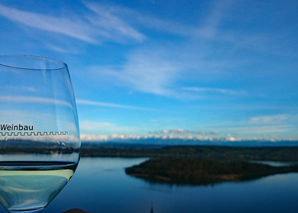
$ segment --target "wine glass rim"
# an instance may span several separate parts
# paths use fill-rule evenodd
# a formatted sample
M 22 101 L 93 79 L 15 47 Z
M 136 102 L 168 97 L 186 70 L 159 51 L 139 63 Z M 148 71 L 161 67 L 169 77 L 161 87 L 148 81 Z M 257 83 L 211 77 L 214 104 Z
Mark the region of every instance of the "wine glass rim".
M 65 63 L 59 60 L 47 57 L 41 56 L 31 55 L 13 54 L 10 54 L 6 55 L 0 55 L 0 66 L 2 66 L 15 69 L 28 70 L 37 70 L 35 71 L 42 70 L 60 70 L 66 68 L 67 66 Z M 6 63 L 1 62 L 1 58 L 5 58 L 6 57 L 12 57 L 10 58 L 17 57 L 29 58 L 40 59 L 46 61 L 52 62 L 56 64 L 57 64 L 61 65 L 54 68 L 33 68 L 17 66 L 5 64 Z

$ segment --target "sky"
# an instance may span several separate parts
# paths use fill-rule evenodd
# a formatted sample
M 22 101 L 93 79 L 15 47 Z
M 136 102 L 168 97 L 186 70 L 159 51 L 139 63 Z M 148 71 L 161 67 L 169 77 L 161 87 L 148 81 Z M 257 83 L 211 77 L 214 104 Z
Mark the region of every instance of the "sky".
M 262 1 L 218 0 L 133 0 L 129 1 L 113 0 L 92 1 L 68 0 L 62 1 L 0 0 L 0 55 L 13 54 L 38 55 L 61 60 L 68 65 L 76 98 L 82 141 L 105 141 L 113 139 L 132 139 L 136 140 L 149 138 L 175 139 L 239 141 L 246 140 L 298 140 L 298 92 L 297 88 L 298 72 L 298 2 L 290 0 L 266 0 Z

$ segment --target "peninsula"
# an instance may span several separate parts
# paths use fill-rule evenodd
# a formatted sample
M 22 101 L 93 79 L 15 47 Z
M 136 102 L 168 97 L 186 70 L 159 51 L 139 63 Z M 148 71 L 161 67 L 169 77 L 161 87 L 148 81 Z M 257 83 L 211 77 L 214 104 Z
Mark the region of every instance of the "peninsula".
M 162 182 L 170 184 L 202 185 L 213 184 L 228 181 L 241 181 L 260 178 L 261 177 L 278 174 L 294 172 L 298 172 L 298 165 L 284 166 L 275 167 L 259 163 L 247 162 L 241 161 L 223 162 L 211 160 L 187 159 L 179 159 L 163 158 L 161 159 L 151 159 L 139 165 L 127 168 L 125 170 L 127 174 L 145 179 L 150 182 Z

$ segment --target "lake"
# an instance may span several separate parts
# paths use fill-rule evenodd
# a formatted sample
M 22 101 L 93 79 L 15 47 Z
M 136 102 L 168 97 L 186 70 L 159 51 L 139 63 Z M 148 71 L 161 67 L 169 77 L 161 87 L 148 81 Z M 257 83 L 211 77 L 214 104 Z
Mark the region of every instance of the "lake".
M 66 186 L 60 193 L 41 213 L 59 213 L 74 208 L 79 208 L 92 213 L 150 213 L 151 207 L 153 207 L 155 213 L 175 213 L 220 212 L 298 212 L 298 173 L 294 173 L 270 176 L 251 181 L 241 182 L 227 182 L 213 185 L 201 186 L 186 186 L 151 183 L 145 181 L 139 178 L 128 176 L 123 169 L 142 162 L 147 158 L 99 158 L 82 158 L 74 176 Z M 4 208 L 0 208 L 0 212 L 7 212 Z

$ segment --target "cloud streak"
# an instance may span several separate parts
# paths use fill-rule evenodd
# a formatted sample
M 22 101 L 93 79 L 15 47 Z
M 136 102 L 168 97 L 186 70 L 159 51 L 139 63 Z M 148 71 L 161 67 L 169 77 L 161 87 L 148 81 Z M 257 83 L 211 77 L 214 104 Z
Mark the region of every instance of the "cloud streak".
M 87 18 L 89 21 L 89 23 L 98 29 L 97 33 L 103 37 L 105 38 L 109 38 L 112 40 L 118 40 L 119 35 L 121 35 L 126 38 L 129 38 L 138 42 L 142 42 L 145 38 L 145 36 L 129 24 L 123 19 L 117 16 L 119 15 L 114 13 L 115 12 L 114 8 L 109 6 L 91 3 L 92 2 L 85 2 L 85 6 L 89 9 L 94 12 L 95 15 L 88 15 Z
M 27 103 L 31 103 L 46 104 L 63 105 L 71 108 L 74 109 L 72 105 L 68 102 L 54 99 L 46 98 L 37 97 L 25 96 L 0 96 L 0 101 L 5 102 L 10 102 Z
M 105 40 L 111 40 L 117 42 L 123 42 L 127 40 L 130 40 L 138 42 L 142 42 L 145 38 L 145 36 L 129 24 L 115 15 L 109 10 L 104 10 L 107 8 L 102 8 L 86 4 L 93 13 L 86 14 L 84 19 L 78 16 L 72 15 L 73 18 L 59 17 L 24 11 L 0 5 L 0 15 L 1 15 L 13 21 L 24 25 L 36 29 L 59 34 L 92 44 L 97 44 Z
M 282 114 L 278 114 L 280 115 L 263 116 L 255 116 L 251 118 L 250 118 L 249 122 L 250 124 L 265 125 L 274 125 L 283 123 L 288 121 L 289 117 L 288 115 Z
M 226 95 L 240 96 L 247 95 L 249 94 L 245 91 L 241 90 L 235 90 L 219 88 L 214 88 L 196 87 L 183 87 L 182 90 L 194 92 L 201 93 L 218 93 Z
M 226 0 L 224 4 L 215 4 L 213 9 L 209 16 L 207 17 L 205 22 L 201 27 L 193 26 L 188 26 L 166 21 L 153 17 L 147 16 L 137 11 L 128 8 L 115 5 L 102 4 L 86 1 L 82 3 L 89 10 L 81 16 L 75 15 L 72 11 L 68 11 L 71 15 L 68 17 L 60 17 L 25 11 L 0 5 L 0 14 L 10 20 L 35 29 L 56 33 L 82 41 L 93 44 L 98 44 L 104 41 L 112 41 L 121 43 L 129 41 L 140 42 L 146 41 L 147 37 L 140 29 L 145 28 L 149 28 L 165 32 L 176 35 L 180 35 L 191 38 L 217 39 L 219 34 L 217 28 L 226 10 L 231 3 L 227 4 Z M 56 47 L 56 51 L 62 51 Z
M 289 138 L 293 132 L 297 129 L 297 115 L 281 114 L 277 114 L 275 115 L 267 115 L 253 116 L 249 118 L 242 121 L 234 121 L 218 124 L 217 129 L 222 132 L 226 132 L 237 135 L 241 135 L 244 138 L 250 137 L 263 138 L 269 138 L 276 139 L 285 137 Z
M 63 35 L 84 41 L 90 43 L 95 43 L 96 40 L 93 37 L 91 32 L 94 31 L 90 27 L 80 20 L 76 19 L 74 20 L 70 20 L 65 18 L 61 18 L 40 14 L 29 12 L 19 10 L 0 5 L 0 14 L 5 17 L 11 20 L 33 28 L 50 32 L 58 33 Z
M 149 111 L 157 111 L 154 109 L 146 108 L 134 106 L 128 105 L 123 105 L 110 103 L 102 102 L 93 101 L 81 99 L 76 99 L 76 103 L 81 105 L 96 106 L 105 107 L 118 108 L 134 110 Z
M 240 32 L 223 30 L 220 23 L 224 23 L 227 17 L 229 18 L 230 11 L 237 3 L 237 1 L 232 0 L 218 1 L 211 2 L 210 12 L 206 16 L 201 23 L 195 22 L 190 25 L 175 23 L 176 22 L 162 20 L 158 18 L 149 16 L 136 10 L 121 6 L 105 4 L 101 4 L 88 1 L 84 1 L 83 4 L 87 10 L 80 16 L 68 9 L 69 17 L 45 15 L 33 12 L 25 11 L 1 5 L 0 6 L 0 15 L 17 23 L 36 29 L 48 32 L 56 33 L 61 35 L 79 40 L 88 43 L 95 44 L 99 44 L 106 41 L 111 41 L 119 43 L 136 42 L 143 42 L 150 39 L 143 29 L 152 29 L 161 32 L 166 32 L 172 35 L 184 36 L 186 38 L 203 39 L 209 41 L 222 41 L 231 43 L 238 47 L 255 49 L 261 51 L 265 51 L 268 46 L 268 36 L 263 34 L 253 32 L 246 34 Z M 56 46 L 48 45 L 53 47 L 55 51 L 66 51 Z M 266 51 L 272 51 L 272 48 Z M 272 34 L 269 36 L 272 38 Z
M 180 99 L 201 99 L 203 95 L 208 95 L 215 93 L 236 96 L 248 95 L 244 90 L 235 90 L 224 88 L 188 87 L 183 86 L 184 81 L 196 81 L 195 84 L 196 85 L 209 79 L 216 81 L 212 76 L 217 75 L 217 76 L 224 75 L 227 69 L 240 66 L 242 63 L 237 61 L 213 60 L 204 59 L 209 55 L 203 51 L 206 49 L 197 49 L 188 45 L 183 46 L 179 45 L 163 44 L 143 47 L 135 50 L 129 53 L 126 58 L 126 62 L 122 65 L 109 67 L 101 66 L 94 66 L 90 68 L 92 75 L 100 76 L 101 79 L 117 86 L 125 87 L 133 91 Z
M 142 92 L 166 96 L 171 95 L 172 91 L 171 88 L 174 82 L 177 78 L 177 74 L 179 73 L 180 66 L 167 58 L 166 54 L 159 50 L 153 51 L 140 50 L 129 55 L 126 64 L 119 69 L 101 69 L 101 67 L 93 67 L 94 72 L 98 73 L 119 82 L 120 81 L 122 85 L 126 86 L 127 88 Z

